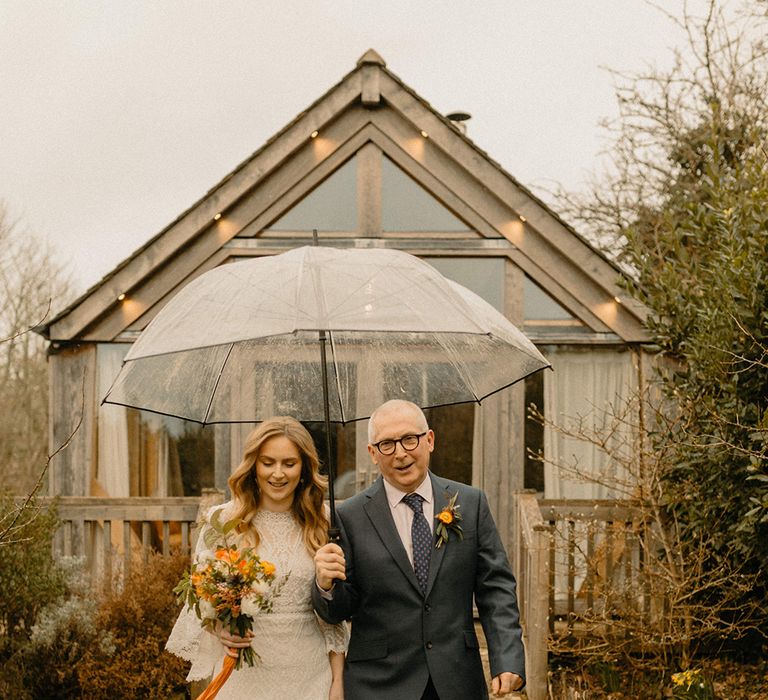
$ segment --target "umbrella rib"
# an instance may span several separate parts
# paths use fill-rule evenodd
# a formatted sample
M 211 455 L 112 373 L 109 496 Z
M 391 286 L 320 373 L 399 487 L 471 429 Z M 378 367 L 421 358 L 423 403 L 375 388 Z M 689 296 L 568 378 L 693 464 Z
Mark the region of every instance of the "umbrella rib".
M 222 376 L 224 368 L 233 350 L 235 344 L 231 343 L 228 351 L 221 365 L 212 391 L 210 397 L 204 416 L 204 423 L 208 423 L 207 422 L 220 380 Z
M 342 399 L 341 398 L 341 388 L 337 362 L 335 343 L 333 334 L 329 330 L 328 335 L 330 343 L 332 358 L 331 366 L 333 367 L 334 375 L 334 380 L 336 387 L 337 396 L 339 407 L 339 416 L 340 414 L 342 424 L 346 422 Z

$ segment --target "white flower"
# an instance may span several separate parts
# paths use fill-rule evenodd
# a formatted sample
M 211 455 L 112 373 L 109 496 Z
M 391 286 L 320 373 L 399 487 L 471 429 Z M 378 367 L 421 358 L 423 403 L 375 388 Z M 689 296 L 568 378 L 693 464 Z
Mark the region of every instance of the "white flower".
M 205 563 L 209 561 L 215 561 L 215 554 L 211 549 L 207 549 L 200 552 L 197 558 L 198 563 Z
M 209 601 L 201 599 L 199 603 L 200 614 L 202 619 L 216 619 L 216 609 Z
M 266 599 L 268 598 L 272 591 L 271 586 L 268 582 L 261 580 L 253 583 L 251 588 L 255 595 L 260 596 Z
M 258 599 L 252 595 L 244 597 L 241 601 L 241 612 L 250 617 L 255 617 L 261 610 Z

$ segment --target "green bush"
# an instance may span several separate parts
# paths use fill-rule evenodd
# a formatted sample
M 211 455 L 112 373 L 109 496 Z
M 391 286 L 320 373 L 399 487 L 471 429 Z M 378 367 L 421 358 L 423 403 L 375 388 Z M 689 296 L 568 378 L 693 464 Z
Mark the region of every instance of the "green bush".
M 65 590 L 64 575 L 52 559 L 52 538 L 58 523 L 55 506 L 43 510 L 33 501 L 17 520 L 16 527 L 0 544 L 0 646 L 0 661 L 5 662 L 27 640 L 41 610 L 55 600 L 62 596 Z M 0 495 L 0 525 L 8 526 L 18 511 L 13 495 L 3 491 Z
M 66 594 L 40 612 L 27 643 L 16 655 L 15 664 L 20 670 L 24 688 L 30 698 L 52 700 L 82 697 L 78 672 L 79 665 L 88 651 L 94 647 L 104 654 L 114 653 L 115 649 L 110 631 L 101 629 L 98 623 L 99 600 L 91 585 L 91 581 L 83 558 L 63 558 L 60 563 L 67 585 Z

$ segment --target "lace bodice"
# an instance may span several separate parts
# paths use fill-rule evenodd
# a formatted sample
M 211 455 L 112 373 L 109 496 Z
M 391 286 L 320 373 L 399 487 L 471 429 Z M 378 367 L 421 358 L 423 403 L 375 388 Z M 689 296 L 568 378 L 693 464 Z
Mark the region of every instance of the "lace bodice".
M 273 604 L 273 612 L 255 617 L 253 647 L 262 661 L 255 666 L 234 672 L 217 696 L 221 700 L 244 700 L 248 698 L 327 698 L 331 678 L 327 652 L 345 652 L 348 640 L 347 624 L 329 625 L 318 618 L 312 609 L 311 588 L 314 584 L 314 561 L 304 545 L 301 528 L 290 513 L 279 513 L 260 510 L 252 521 L 260 537 L 257 554 L 275 565 L 277 579 L 288 576 Z M 169 651 L 192 662 L 187 680 L 205 679 L 219 668 L 224 657 L 223 647 L 217 637 L 203 630 L 194 612 L 183 608 L 166 645 Z M 196 546 L 195 559 L 205 550 L 204 535 L 207 524 L 201 528 Z M 223 506 L 222 520 L 226 520 L 232 506 L 230 502 Z M 250 545 L 246 537 L 239 537 L 241 546 Z

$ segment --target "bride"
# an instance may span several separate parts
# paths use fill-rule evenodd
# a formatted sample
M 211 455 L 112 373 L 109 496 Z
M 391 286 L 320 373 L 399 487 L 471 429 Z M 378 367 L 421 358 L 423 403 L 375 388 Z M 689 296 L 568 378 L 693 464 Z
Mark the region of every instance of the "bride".
M 211 510 L 206 519 L 219 508 L 221 521 L 242 520 L 237 529 L 238 547 L 254 546 L 259 556 L 275 565 L 277 578 L 289 577 L 274 601 L 272 612 L 255 615 L 252 638 L 244 639 L 221 629 L 218 636 L 203 630 L 195 612 L 183 609 L 166 644 L 167 650 L 193 663 L 186 680 L 204 680 L 221 669 L 227 647 L 233 650 L 250 644 L 261 659 L 253 666 L 234 671 L 217 695 L 218 700 L 258 700 L 295 698 L 305 700 L 343 700 L 342 676 L 348 633 L 346 624 L 328 625 L 314 614 L 311 599 L 311 588 L 314 584 L 314 552 L 327 541 L 328 522 L 323 503 L 326 479 L 318 473 L 319 461 L 311 436 L 299 422 L 290 417 L 275 417 L 262 423 L 247 438 L 242 462 L 228 480 L 233 500 Z M 205 524 L 198 535 L 195 558 L 205 549 Z

